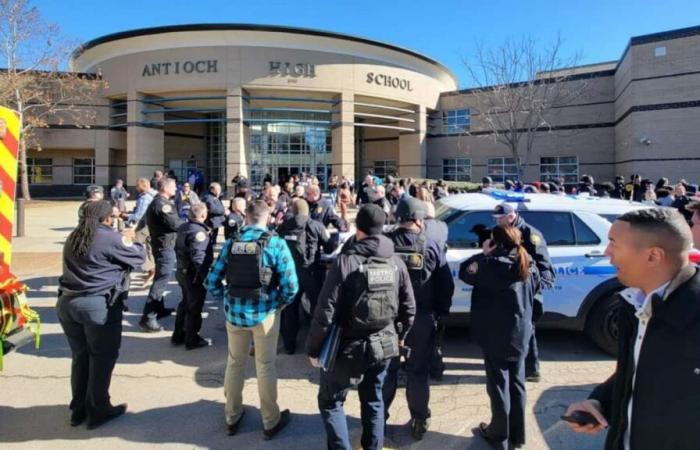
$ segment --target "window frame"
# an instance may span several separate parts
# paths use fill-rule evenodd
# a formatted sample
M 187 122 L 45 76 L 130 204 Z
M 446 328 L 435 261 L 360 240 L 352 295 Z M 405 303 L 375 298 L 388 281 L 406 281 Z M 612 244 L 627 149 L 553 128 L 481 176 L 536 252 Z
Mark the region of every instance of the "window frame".
M 565 179 L 565 184 L 576 184 L 579 179 L 580 165 L 578 156 L 574 155 L 564 155 L 560 156 L 541 156 L 539 165 L 540 177 L 540 182 L 558 181 L 562 176 Z M 561 166 L 570 166 L 575 165 L 575 172 L 561 172 Z M 545 173 L 543 171 L 543 166 L 550 167 L 554 167 L 554 171 Z M 575 162 L 562 162 L 562 158 L 571 158 L 575 159 Z M 550 162 L 542 163 L 546 159 L 554 159 L 556 162 Z M 572 177 L 569 182 L 566 179 L 567 176 Z
M 72 180 L 74 185 L 86 185 L 95 184 L 95 157 L 72 157 Z M 92 170 L 90 175 L 76 174 L 76 168 L 85 168 L 88 167 Z M 90 165 L 84 164 L 80 164 L 76 165 L 76 160 L 90 160 Z M 89 176 L 91 181 L 87 182 L 81 182 L 77 181 L 78 177 L 84 178 Z
M 511 156 L 503 156 L 499 157 L 489 157 L 487 160 L 487 175 L 492 179 L 494 183 L 503 183 L 507 180 L 515 181 L 519 180 L 519 176 L 517 168 L 519 160 Z M 493 173 L 491 168 L 500 168 L 501 173 Z M 512 167 L 514 172 L 506 172 L 506 167 Z M 496 164 L 491 162 L 496 160 L 500 160 L 500 163 Z M 506 164 L 506 160 L 511 160 L 514 162 Z
M 40 185 L 53 184 L 53 158 L 49 157 L 27 157 L 27 169 L 29 184 L 36 185 Z M 36 182 L 35 179 L 34 169 L 35 167 L 46 168 L 50 169 L 47 174 L 42 172 L 42 178 L 48 178 L 48 181 Z M 36 164 L 37 159 L 38 160 L 48 161 L 48 164 Z
M 464 158 L 458 157 L 456 158 L 443 158 L 442 171 L 442 179 L 446 181 L 459 181 L 470 182 L 471 180 L 472 167 L 471 158 Z M 463 163 L 466 174 L 460 178 L 460 171 L 461 163 Z M 452 164 L 448 164 L 451 160 Z M 453 169 L 450 171 L 445 169 Z
M 381 179 L 385 179 L 388 174 L 394 174 L 397 170 L 397 160 L 375 160 L 372 167 L 374 175 Z M 378 175 L 379 171 L 383 171 L 383 176 Z M 390 169 L 390 172 L 386 172 Z
M 442 111 L 440 122 L 442 134 L 449 135 L 456 135 L 468 133 L 470 131 L 471 121 L 471 108 L 456 108 L 453 109 Z

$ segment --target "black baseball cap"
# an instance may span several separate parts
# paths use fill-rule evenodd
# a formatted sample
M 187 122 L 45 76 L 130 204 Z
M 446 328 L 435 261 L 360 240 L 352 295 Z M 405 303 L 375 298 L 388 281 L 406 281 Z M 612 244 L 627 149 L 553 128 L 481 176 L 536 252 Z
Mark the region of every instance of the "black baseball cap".
M 386 221 L 386 214 L 382 208 L 374 204 L 368 204 L 361 207 L 356 218 L 356 225 L 358 229 L 368 235 L 380 235 L 383 231 L 383 227 Z
M 397 218 L 401 221 L 407 221 L 420 219 L 424 219 L 427 214 L 426 207 L 422 201 L 412 197 L 406 197 L 399 202 L 395 213 Z
M 86 187 L 86 189 L 85 194 L 88 199 L 90 197 L 97 193 L 104 194 L 104 190 L 102 186 L 93 184 L 92 184 Z

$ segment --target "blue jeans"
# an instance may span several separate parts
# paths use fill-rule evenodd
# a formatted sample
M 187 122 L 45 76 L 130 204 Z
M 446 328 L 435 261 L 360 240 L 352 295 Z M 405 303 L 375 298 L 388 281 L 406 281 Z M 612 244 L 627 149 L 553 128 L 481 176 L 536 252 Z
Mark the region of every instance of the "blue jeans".
M 322 370 L 318 398 L 318 403 L 326 431 L 327 437 L 327 449 L 333 449 L 352 450 L 343 404 L 350 388 L 350 380 L 344 367 L 347 361 L 337 360 L 335 372 L 329 373 Z M 364 450 L 382 450 L 384 438 L 384 405 L 382 395 L 382 388 L 389 364 L 388 360 L 368 367 L 364 372 L 362 380 L 357 388 L 361 405 L 361 412 L 362 432 L 361 445 Z

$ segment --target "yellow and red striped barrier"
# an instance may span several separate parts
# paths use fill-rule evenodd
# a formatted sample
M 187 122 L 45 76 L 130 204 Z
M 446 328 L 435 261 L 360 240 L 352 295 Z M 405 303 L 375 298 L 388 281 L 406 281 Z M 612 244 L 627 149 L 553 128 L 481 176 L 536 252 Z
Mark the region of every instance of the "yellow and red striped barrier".
M 15 210 L 14 207 L 16 188 L 19 143 L 21 126 L 19 112 L 0 106 L 0 251 L 3 257 L 2 265 L 5 269 L 9 269 L 12 253 L 11 245 Z

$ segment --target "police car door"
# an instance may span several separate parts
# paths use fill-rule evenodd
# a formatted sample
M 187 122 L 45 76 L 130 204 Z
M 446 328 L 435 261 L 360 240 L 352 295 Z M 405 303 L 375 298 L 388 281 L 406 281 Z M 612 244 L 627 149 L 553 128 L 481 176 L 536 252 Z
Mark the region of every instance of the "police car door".
M 561 316 L 575 317 L 587 294 L 602 282 L 615 275 L 615 271 L 603 253 L 607 244 L 607 232 L 609 225 L 606 220 L 593 213 L 565 211 L 519 211 L 526 222 L 541 231 L 547 243 L 548 250 L 556 273 L 556 281 L 553 287 L 544 290 L 544 311 Z

